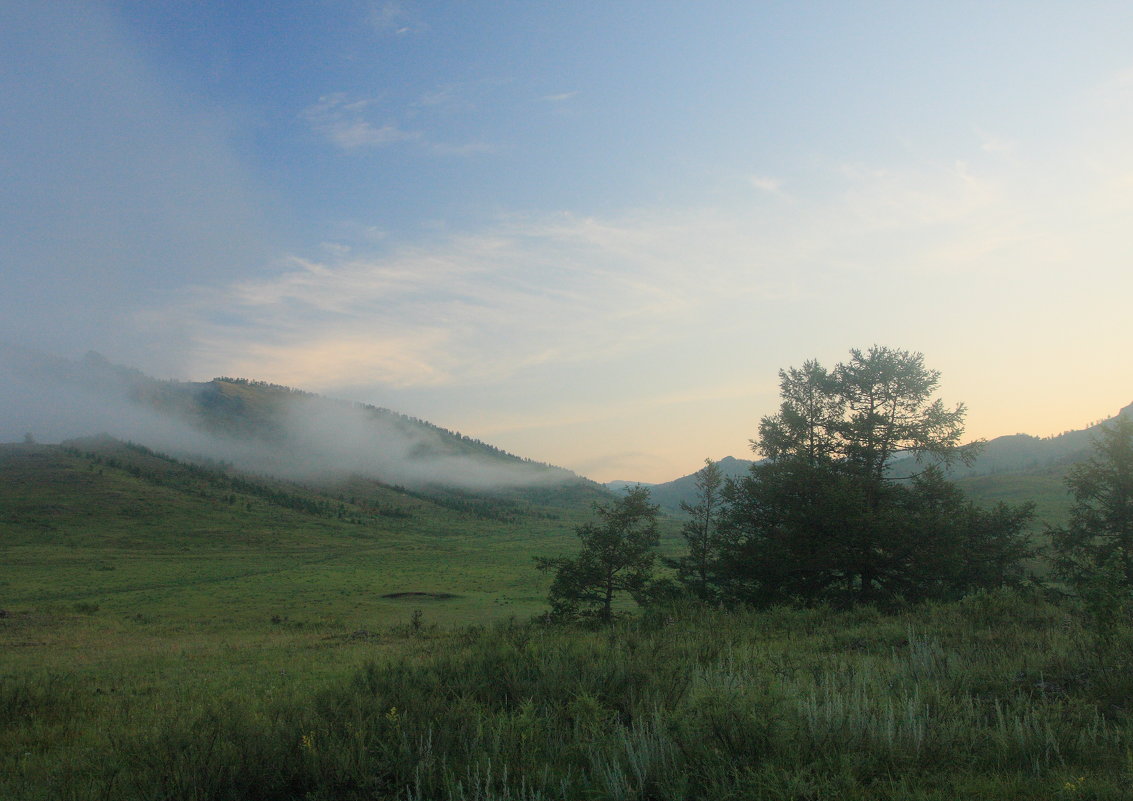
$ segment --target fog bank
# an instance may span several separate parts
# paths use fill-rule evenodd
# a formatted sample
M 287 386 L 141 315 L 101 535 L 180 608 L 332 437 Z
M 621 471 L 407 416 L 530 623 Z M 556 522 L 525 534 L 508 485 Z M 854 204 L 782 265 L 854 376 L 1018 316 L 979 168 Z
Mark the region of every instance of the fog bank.
M 22 441 L 28 435 L 41 443 L 57 443 L 69 439 L 104 434 L 183 458 L 225 461 L 241 469 L 306 482 L 327 483 L 353 476 L 414 488 L 437 486 L 479 491 L 559 484 L 577 477 L 567 471 L 522 460 L 410 418 L 383 410 L 256 383 L 186 383 L 154 380 L 135 370 L 113 365 L 94 353 L 76 362 L 0 344 L 0 442 Z

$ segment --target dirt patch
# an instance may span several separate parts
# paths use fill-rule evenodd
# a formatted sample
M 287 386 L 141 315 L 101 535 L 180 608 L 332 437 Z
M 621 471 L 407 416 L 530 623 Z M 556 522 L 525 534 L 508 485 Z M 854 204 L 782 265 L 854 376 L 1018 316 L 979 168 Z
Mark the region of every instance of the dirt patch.
M 390 593 L 379 596 L 385 599 L 427 600 L 445 600 L 459 598 L 460 596 L 455 594 L 440 592 L 408 591 Z

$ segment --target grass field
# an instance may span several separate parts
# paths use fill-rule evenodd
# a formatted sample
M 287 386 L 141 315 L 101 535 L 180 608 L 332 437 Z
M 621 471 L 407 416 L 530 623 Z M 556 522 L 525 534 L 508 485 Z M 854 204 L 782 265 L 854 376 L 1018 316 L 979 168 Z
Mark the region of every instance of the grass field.
M 444 627 L 535 615 L 544 607 L 546 579 L 531 568 L 531 558 L 572 548 L 572 526 L 586 515 L 582 509 L 556 511 L 557 520 L 533 515 L 509 524 L 459 512 L 380 487 L 353 487 L 369 493 L 368 509 L 381 508 L 383 492 L 394 498 L 399 515 L 365 515 L 349 504 L 353 521 L 296 510 L 216 483 L 215 477 L 190 475 L 183 465 L 105 442 L 84 456 L 52 446 L 6 446 L 0 449 L 0 546 L 0 675 L 7 689 L 29 683 L 81 699 L 93 722 L 113 719 L 115 710 L 141 703 L 154 714 L 177 708 L 179 701 L 305 687 L 351 675 L 398 626 L 417 634 Z M 34 754 L 46 765 L 67 764 L 65 755 L 88 746 L 39 723 L 13 740 L 10 728 L 0 742 L 10 769 L 13 754 Z
M 341 499 L 292 485 L 241 486 L 141 451 L 20 445 L 0 447 L 0 799 L 679 799 L 1125 799 L 1133 779 L 1133 628 L 1101 632 L 1081 610 L 1034 594 L 986 593 L 957 603 L 893 610 L 780 609 L 733 613 L 690 607 L 651 612 L 606 631 L 550 628 L 526 621 L 545 608 L 546 578 L 532 569 L 531 556 L 572 552 L 586 506 L 510 509 L 506 522 L 376 486 L 355 487 Z
M 97 605 L 100 617 L 132 621 L 142 626 L 178 625 L 210 630 L 265 625 L 277 617 L 299 624 L 357 627 L 394 622 L 414 603 L 425 604 L 436 621 L 461 622 L 534 613 L 543 601 L 544 583 L 533 570 L 515 570 L 534 555 L 571 547 L 572 527 L 587 514 L 584 509 L 561 510 L 556 520 L 530 516 L 509 524 L 462 514 L 410 496 L 397 495 L 398 516 L 371 515 L 361 523 L 284 508 L 257 497 L 220 488 L 175 486 L 167 476 L 161 486 L 118 467 L 110 467 L 48 447 L 10 447 L 0 457 L 5 481 L 0 486 L 5 555 L 0 593 L 3 607 L 33 606 L 58 612 Z M 400 593 L 422 593 L 398 598 L 384 597 Z

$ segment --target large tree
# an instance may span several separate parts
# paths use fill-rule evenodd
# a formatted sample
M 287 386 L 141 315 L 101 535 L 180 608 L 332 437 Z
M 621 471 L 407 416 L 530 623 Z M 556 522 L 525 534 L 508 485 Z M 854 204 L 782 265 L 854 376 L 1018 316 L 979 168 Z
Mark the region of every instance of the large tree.
M 636 600 L 641 598 L 649 584 L 659 538 L 657 523 L 658 506 L 651 503 L 648 489 L 639 485 L 628 490 L 624 496 L 612 503 L 595 507 L 598 522 L 588 522 L 575 529 L 583 546 L 575 558 L 536 558 L 538 569 L 555 572 L 549 593 L 553 616 L 562 619 L 584 616 L 607 622 L 612 621 L 615 598 L 621 593 L 628 593 Z
M 761 606 L 784 602 L 810 602 L 844 595 L 852 582 L 852 532 L 858 530 L 863 512 L 858 493 L 849 478 L 823 464 L 812 464 L 801 458 L 779 458 L 753 466 L 748 475 L 728 482 L 724 491 L 726 505 L 720 520 L 722 549 L 718 572 L 721 598 Z
M 780 373 L 782 398 L 779 413 L 763 418 L 753 448 L 768 459 L 752 468 L 750 476 L 729 486 L 727 523 L 732 533 L 724 583 L 732 596 L 756 602 L 845 598 L 875 600 L 956 593 L 975 583 L 998 581 L 988 564 L 1016 563 L 1024 548 L 1021 534 L 1030 510 L 1005 508 L 989 513 L 970 506 L 933 466 L 968 457 L 972 451 L 959 445 L 963 430 L 964 405 L 948 408 L 935 396 L 940 374 L 925 367 L 922 354 L 876 346 L 867 351 L 851 350 L 850 359 L 828 371 L 813 361 Z M 901 482 L 892 478 L 889 471 L 895 459 L 904 456 L 930 462 Z

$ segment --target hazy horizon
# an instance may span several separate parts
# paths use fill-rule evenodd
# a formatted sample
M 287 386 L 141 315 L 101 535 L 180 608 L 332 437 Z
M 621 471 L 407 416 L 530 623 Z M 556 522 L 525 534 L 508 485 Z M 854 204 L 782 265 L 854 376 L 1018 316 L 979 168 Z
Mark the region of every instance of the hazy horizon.
M 872 344 L 919 351 L 941 375 L 940 398 L 968 406 L 967 438 L 1057 434 L 1114 414 L 1133 400 L 1127 309 L 1133 288 L 1128 229 L 1133 210 L 1133 56 L 1127 47 L 1133 6 L 1118 2 L 982 4 L 697 3 L 437 4 L 351 0 L 333 4 L 125 3 L 114 0 L 0 4 L 0 167 L 0 340 L 73 359 L 92 349 L 156 377 L 200 382 L 221 375 L 242 376 L 395 410 L 598 480 L 669 481 L 711 458 L 744 457 L 760 418 L 778 408 L 778 370 L 815 358 L 829 366 Z
M 91 351 L 79 362 L 35 351 L 22 352 L 0 342 L 0 368 L 8 379 L 0 390 L 0 444 L 19 442 L 28 434 L 38 443 L 57 444 L 66 440 L 106 434 L 178 456 L 229 462 L 237 467 L 297 480 L 324 481 L 356 475 L 417 487 L 436 483 L 473 490 L 554 484 L 565 477 L 545 470 L 543 465 L 504 464 L 468 455 L 444 455 L 444 445 L 428 430 L 410 432 L 372 415 L 372 408 L 350 399 L 311 394 L 297 386 L 280 419 L 286 439 L 275 445 L 254 437 L 242 438 L 222 435 L 190 424 L 186 418 L 131 399 L 129 383 L 115 383 L 122 368 L 132 369 L 130 365 L 100 364 L 105 357 Z M 657 480 L 633 476 L 609 478 L 581 475 L 601 483 L 615 482 L 661 484 L 695 472 L 702 464 L 702 460 L 679 468 L 681 472 Z M 749 449 L 709 456 L 716 462 L 726 458 L 759 459 Z M 415 417 L 410 411 L 393 409 L 394 414 Z M 238 380 L 258 381 L 252 376 L 231 376 Z M 1056 433 L 1085 428 L 1085 423 Z M 528 454 L 512 453 L 519 458 L 532 459 Z M 435 453 L 423 459 L 421 450 Z M 1110 413 L 1089 422 L 1113 417 Z

